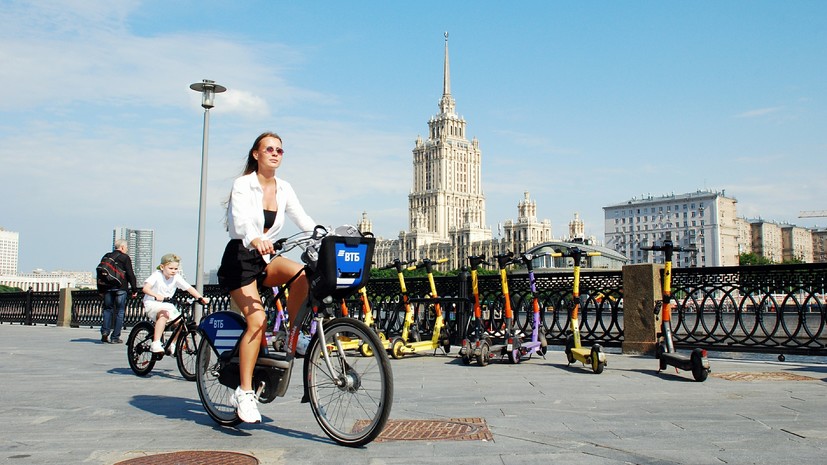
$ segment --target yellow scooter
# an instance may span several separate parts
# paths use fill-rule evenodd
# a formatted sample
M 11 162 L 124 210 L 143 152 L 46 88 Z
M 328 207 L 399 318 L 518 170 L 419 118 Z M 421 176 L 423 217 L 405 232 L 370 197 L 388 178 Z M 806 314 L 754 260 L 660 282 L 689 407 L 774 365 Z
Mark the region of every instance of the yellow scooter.
M 439 348 L 446 354 L 450 351 L 450 341 L 446 332 L 438 294 L 437 295 L 433 274 L 433 266 L 437 264 L 447 262 L 447 259 L 432 260 L 425 258 L 416 266 L 404 268 L 404 262 L 395 261 L 405 308 L 405 317 L 401 335 L 391 339 L 390 355 L 395 359 L 400 359 L 406 355 L 432 350 L 434 355 Z M 404 269 L 411 270 L 425 268 L 429 283 L 431 297 L 423 299 L 409 299 L 403 273 Z M 420 322 L 416 321 L 412 303 L 422 303 L 423 313 L 427 310 L 426 304 L 432 304 L 435 315 L 434 325 L 429 339 L 423 341 L 420 326 L 427 315 L 420 314 Z
M 568 249 L 567 253 L 554 252 L 548 255 L 555 257 L 572 257 L 574 268 L 573 288 L 572 293 L 573 305 L 570 318 L 570 329 L 571 333 L 567 338 L 565 350 L 569 366 L 577 360 L 586 365 L 590 365 L 594 373 L 598 374 L 602 373 L 604 368 L 607 364 L 605 354 L 601 345 L 597 343 L 589 349 L 581 346 L 579 323 L 580 293 L 579 287 L 581 262 L 582 256 L 599 256 L 600 252 L 593 251 L 589 252 L 583 251 L 576 247 Z
M 384 332 L 378 326 L 374 317 L 367 294 L 366 287 L 364 286 L 358 290 L 362 312 L 362 321 L 372 330 L 377 334 L 382 346 L 386 351 L 390 349 L 391 345 L 391 341 L 386 336 Z M 368 344 L 363 344 L 361 340 L 352 342 L 358 345 L 361 354 L 367 357 L 373 356 L 372 351 Z M 348 310 L 343 298 L 342 305 L 342 310 L 343 316 L 348 316 Z M 349 347 L 350 342 L 342 345 L 346 348 L 356 348 L 354 347 Z

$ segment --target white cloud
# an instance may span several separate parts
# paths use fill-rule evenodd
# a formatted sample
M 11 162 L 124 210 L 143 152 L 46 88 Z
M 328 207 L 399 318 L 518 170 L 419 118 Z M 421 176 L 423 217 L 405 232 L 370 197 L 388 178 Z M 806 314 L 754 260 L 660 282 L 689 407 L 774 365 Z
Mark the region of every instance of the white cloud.
M 784 108 L 777 105 L 777 107 L 768 107 L 755 109 L 743 112 L 735 115 L 734 118 L 753 118 L 760 117 L 779 112 Z

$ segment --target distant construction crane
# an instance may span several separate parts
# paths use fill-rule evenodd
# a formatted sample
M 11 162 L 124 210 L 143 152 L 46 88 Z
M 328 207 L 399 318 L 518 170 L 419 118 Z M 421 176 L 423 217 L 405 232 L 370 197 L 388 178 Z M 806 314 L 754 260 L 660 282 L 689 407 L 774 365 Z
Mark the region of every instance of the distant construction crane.
M 799 216 L 799 218 L 810 218 L 823 217 L 827 217 L 827 210 L 820 210 L 816 211 L 800 211 Z

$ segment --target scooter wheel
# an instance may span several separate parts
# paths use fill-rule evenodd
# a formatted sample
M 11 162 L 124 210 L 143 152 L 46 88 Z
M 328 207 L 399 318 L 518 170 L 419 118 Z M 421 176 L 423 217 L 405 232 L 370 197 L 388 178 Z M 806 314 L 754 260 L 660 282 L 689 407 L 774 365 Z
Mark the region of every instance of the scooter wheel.
M 539 350 L 540 355 L 545 356 L 547 352 L 547 341 L 545 336 L 542 332 L 539 335 L 539 340 L 541 344 Z
M 460 350 L 460 354 L 462 361 L 464 365 L 470 365 L 472 361 L 471 349 L 470 345 L 467 340 L 463 340 L 462 345 Z
M 690 355 L 690 359 L 692 368 L 692 372 L 694 379 L 698 382 L 702 382 L 706 380 L 709 374 L 709 370 L 703 366 L 703 357 L 701 349 L 694 349 Z
M 372 357 L 373 353 L 373 351 L 368 343 L 364 343 L 360 345 L 359 350 L 361 355 L 365 357 Z
M 568 363 L 571 364 L 575 362 L 575 359 L 573 355 L 572 350 L 574 347 L 574 341 L 573 336 L 569 335 L 566 341 L 565 352 L 567 359 Z
M 442 339 L 441 342 L 441 346 L 443 350 L 446 354 L 450 353 L 451 347 L 450 339 L 446 337 L 447 338 Z
M 481 343 L 480 348 L 480 353 L 477 357 L 477 361 L 480 366 L 487 366 L 489 362 L 490 354 L 490 343 L 486 340 Z
M 404 353 L 402 350 L 404 347 L 404 341 L 400 338 L 396 337 L 393 341 L 391 347 L 391 356 L 395 359 L 400 359 L 404 357 Z
M 666 370 L 667 366 L 666 359 L 661 355 L 666 352 L 662 343 L 657 343 L 655 350 L 655 355 L 659 362 L 659 371 Z
M 513 364 L 517 364 L 520 363 L 521 359 L 521 354 L 520 349 L 512 349 L 512 350 L 508 352 L 508 358 L 509 362 Z
M 590 356 L 592 369 L 595 374 L 600 374 L 603 372 L 605 364 L 604 362 L 600 360 L 601 356 L 603 353 L 602 345 L 596 344 L 591 349 Z

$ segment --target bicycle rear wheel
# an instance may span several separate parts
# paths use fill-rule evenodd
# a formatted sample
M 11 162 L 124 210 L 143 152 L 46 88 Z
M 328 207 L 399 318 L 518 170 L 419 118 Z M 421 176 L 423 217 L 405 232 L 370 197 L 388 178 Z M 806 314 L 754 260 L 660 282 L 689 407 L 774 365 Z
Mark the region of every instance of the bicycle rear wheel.
M 201 339 L 201 333 L 195 329 L 185 329 L 179 338 L 176 348 L 177 353 L 175 354 L 178 368 L 182 376 L 188 381 L 195 381 L 196 377 L 196 365 L 199 343 Z
M 128 362 L 130 367 L 137 376 L 145 376 L 151 371 L 154 366 L 156 361 L 150 347 L 153 339 L 154 329 L 153 325 L 146 321 L 142 321 L 135 325 L 128 336 L 127 343 L 127 350 Z
M 393 399 L 393 379 L 389 359 L 377 335 L 360 321 L 349 319 L 336 319 L 324 326 L 324 336 L 329 348 L 331 371 L 323 356 L 322 345 L 317 334 L 305 360 L 305 380 L 313 413 L 319 425 L 329 437 L 341 445 L 359 447 L 373 441 L 383 430 L 391 410 Z M 336 349 L 335 345 L 342 337 L 353 339 L 358 338 L 370 347 L 371 356 L 366 357 Z
M 238 366 L 223 366 L 219 361 L 217 353 L 207 337 L 201 337 L 196 360 L 196 379 L 197 389 L 203 406 L 211 418 L 222 426 L 235 426 L 241 422 L 230 400 L 235 388 L 227 386 L 221 383 L 219 378 L 223 370 L 238 370 Z

